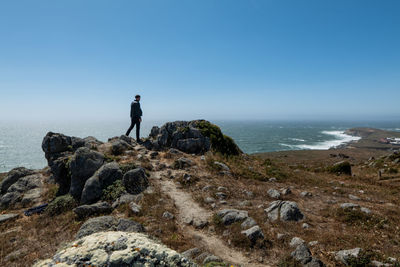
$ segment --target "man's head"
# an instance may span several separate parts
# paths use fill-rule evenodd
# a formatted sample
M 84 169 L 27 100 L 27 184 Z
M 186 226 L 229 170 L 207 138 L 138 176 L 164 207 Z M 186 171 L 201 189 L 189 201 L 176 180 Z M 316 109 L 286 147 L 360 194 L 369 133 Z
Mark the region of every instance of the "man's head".
M 140 101 L 140 97 L 141 99 L 140 95 L 136 95 L 135 98 L 136 101 Z

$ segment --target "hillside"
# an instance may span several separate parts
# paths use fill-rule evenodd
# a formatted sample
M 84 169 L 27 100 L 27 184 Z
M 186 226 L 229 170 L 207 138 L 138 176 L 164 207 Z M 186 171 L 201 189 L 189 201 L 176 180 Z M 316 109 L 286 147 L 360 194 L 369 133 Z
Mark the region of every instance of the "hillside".
M 0 217 L 0 266 L 29 266 L 35 263 L 39 266 L 73 266 L 132 266 L 136 264 L 152 264 L 156 266 L 304 266 L 380 266 L 384 263 L 399 267 L 400 247 L 399 214 L 398 210 L 400 185 L 400 154 L 391 150 L 353 144 L 346 148 L 324 151 L 291 151 L 249 155 L 242 153 L 232 140 L 221 132 L 218 127 L 205 121 L 167 123 L 162 128 L 154 127 L 148 139 L 140 144 L 127 136 L 114 137 L 104 144 L 93 137 L 83 139 L 50 132 L 45 136 L 42 147 L 50 166 L 41 170 L 16 169 L 0 176 L 0 206 L 2 210 Z M 43 213 L 30 216 L 22 215 L 25 209 L 49 202 Z M 359 144 L 381 138 L 373 134 L 363 136 Z M 7 218 L 6 214 L 17 214 Z

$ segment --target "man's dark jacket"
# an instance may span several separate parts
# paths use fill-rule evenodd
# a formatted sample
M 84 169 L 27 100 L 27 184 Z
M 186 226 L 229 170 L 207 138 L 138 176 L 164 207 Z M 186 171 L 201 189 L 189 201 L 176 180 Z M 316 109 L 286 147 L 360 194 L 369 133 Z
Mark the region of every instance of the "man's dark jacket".
M 141 117 L 143 113 L 142 112 L 140 105 L 141 104 L 137 101 L 135 101 L 131 103 L 131 110 L 130 115 L 132 119 L 137 119 Z

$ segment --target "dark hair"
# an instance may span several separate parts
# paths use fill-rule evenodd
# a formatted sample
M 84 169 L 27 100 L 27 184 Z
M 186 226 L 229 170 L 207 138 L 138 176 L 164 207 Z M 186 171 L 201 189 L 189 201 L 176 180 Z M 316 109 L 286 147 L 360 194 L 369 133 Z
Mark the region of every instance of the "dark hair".
M 140 95 L 136 95 L 135 98 L 135 99 L 140 98 Z

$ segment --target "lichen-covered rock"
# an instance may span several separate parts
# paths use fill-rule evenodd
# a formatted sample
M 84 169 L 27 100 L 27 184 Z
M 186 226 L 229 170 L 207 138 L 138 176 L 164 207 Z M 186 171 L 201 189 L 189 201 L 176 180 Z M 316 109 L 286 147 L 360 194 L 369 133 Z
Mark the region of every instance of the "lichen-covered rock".
M 71 184 L 69 193 L 76 199 L 80 199 L 84 185 L 88 178 L 89 178 L 103 165 L 104 159 L 104 155 L 96 151 L 91 150 L 86 147 L 82 147 L 77 149 L 74 155 L 71 160 L 70 164 L 71 180 Z
M 355 249 L 343 250 L 336 252 L 335 257 L 336 260 L 340 261 L 344 264 L 347 265 L 350 258 L 358 258 L 363 249 L 359 248 L 353 248 Z
M 142 168 L 137 168 L 127 172 L 123 177 L 123 183 L 128 193 L 133 194 L 138 194 L 144 191 L 149 186 L 149 182 L 146 175 L 145 170 Z
M 95 174 L 86 181 L 81 195 L 81 204 L 90 204 L 95 202 L 101 198 L 103 190 L 112 184 L 117 180 L 122 179 L 122 172 L 119 167 L 119 166 L 116 162 L 112 162 L 104 165 L 98 170 L 95 173 Z
M 175 251 L 155 241 L 148 238 L 145 234 L 137 233 L 115 232 L 100 232 L 78 239 L 71 243 L 67 244 L 56 253 L 51 259 L 39 262 L 34 265 L 36 267 L 46 267 L 55 265 L 66 266 L 189 266 L 196 266 L 196 265 Z

